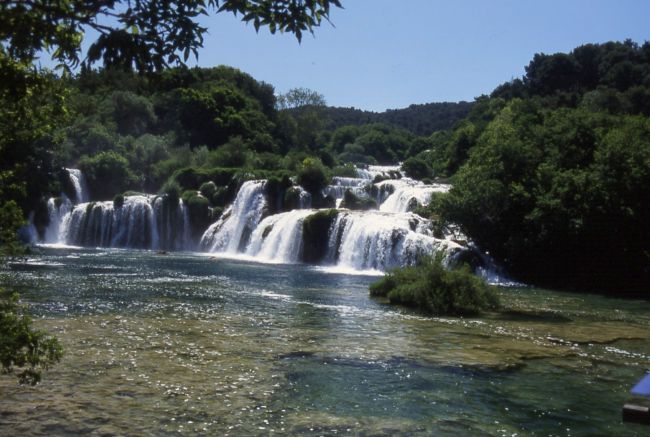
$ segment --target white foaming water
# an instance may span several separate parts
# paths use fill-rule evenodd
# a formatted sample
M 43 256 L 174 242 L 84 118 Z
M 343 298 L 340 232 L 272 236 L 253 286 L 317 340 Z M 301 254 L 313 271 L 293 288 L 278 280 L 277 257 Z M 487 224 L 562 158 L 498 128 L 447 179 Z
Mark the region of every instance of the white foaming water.
M 152 203 L 154 222 L 152 228 L 151 248 L 159 250 L 191 250 L 193 249 L 188 210 L 183 201 L 179 199 L 177 207 L 171 207 L 165 198 L 158 196 L 153 199 Z
M 311 208 L 312 198 L 311 194 L 305 190 L 300 186 L 296 186 L 295 188 L 299 190 L 299 208 L 302 209 L 309 209 Z
M 168 206 L 162 197 L 143 195 L 125 196 L 123 205 L 116 208 L 113 201 L 108 201 L 78 204 L 62 218 L 56 241 L 47 241 L 61 244 L 81 246 L 181 250 L 191 248 L 190 225 L 186 209 L 182 201 L 173 206 Z
M 61 225 L 65 217 L 71 212 L 73 205 L 71 201 L 63 194 L 58 199 L 54 198 L 49 198 L 47 204 L 49 220 L 48 226 L 46 227 L 43 242 L 50 244 L 60 243 Z
M 75 190 L 75 196 L 74 203 L 77 204 L 87 202 L 89 198 L 87 186 L 83 173 L 79 169 L 68 168 L 64 169 L 68 172 L 70 180 Z
M 68 174 L 69 180 L 75 191 L 74 198 L 70 199 L 63 193 L 57 198 L 49 198 L 47 204 L 49 221 L 44 234 L 43 242 L 49 244 L 55 244 L 60 242 L 61 225 L 65 216 L 70 213 L 74 205 L 85 202 L 89 199 L 87 186 L 84 175 L 79 169 L 65 168 Z
M 432 194 L 438 192 L 448 192 L 451 185 L 441 184 L 426 185 L 421 182 L 406 178 L 398 180 L 386 180 L 376 185 L 380 188 L 378 193 L 386 193 L 387 191 L 384 187 L 392 186 L 392 193 L 387 196 L 380 205 L 380 211 L 387 212 L 405 212 L 413 210 L 418 205 L 425 206 L 430 202 Z
M 329 250 L 327 256 L 329 262 L 340 267 L 358 270 L 386 270 L 394 267 L 413 264 L 420 255 L 443 251 L 449 254 L 462 248 L 452 241 L 437 239 L 430 235 L 427 229 L 429 222 L 411 213 L 398 214 L 373 211 L 360 212 L 356 211 L 340 211 L 330 230 L 329 239 Z
M 258 225 L 252 235 L 250 244 L 246 251 L 248 255 L 259 257 L 267 261 L 290 263 L 299 261 L 302 243 L 302 227 L 304 219 L 316 211 L 310 210 L 306 210 L 300 209 L 287 212 L 267 217 Z
M 362 168 L 358 168 L 356 169 L 358 177 L 372 181 L 376 176 L 380 176 L 389 178 L 391 172 L 399 172 L 401 167 L 400 165 L 392 166 L 387 166 L 369 165 L 366 169 Z
M 220 219 L 206 230 L 201 239 L 200 246 L 211 252 L 228 252 L 232 253 L 241 252 L 248 242 L 249 237 L 260 221 L 266 202 L 264 194 L 264 189 L 266 181 L 262 180 L 246 181 L 241 187 L 232 205 L 225 211 Z
M 336 199 L 336 206 L 339 206 L 344 196 L 346 190 L 351 190 L 355 195 L 360 196 L 365 195 L 364 189 L 367 184 L 369 184 L 369 180 L 363 178 L 333 177 L 332 179 L 332 183 L 325 188 L 322 193 L 325 197 L 328 195 Z

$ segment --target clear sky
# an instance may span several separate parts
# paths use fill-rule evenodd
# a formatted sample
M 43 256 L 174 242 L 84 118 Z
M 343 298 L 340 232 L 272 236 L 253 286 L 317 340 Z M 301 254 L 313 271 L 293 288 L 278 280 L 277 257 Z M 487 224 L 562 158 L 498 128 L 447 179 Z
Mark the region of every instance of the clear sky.
M 650 40 L 650 0 L 342 0 L 345 9 L 335 9 L 331 15 L 335 28 L 326 23 L 315 30 L 315 36 L 305 35 L 300 45 L 292 35 L 272 35 L 264 28 L 257 35 L 252 25 L 241 23 L 230 14 L 217 14 L 203 21 L 210 30 L 198 60 L 199 66 L 230 65 L 274 86 L 279 93 L 295 87 L 310 88 L 324 95 L 329 105 L 351 107 L 376 111 L 405 107 L 413 103 L 468 100 L 490 91 L 503 82 L 522 75 L 525 67 L 535 53 L 566 52 L 584 43 L 631 39 L 639 43 Z

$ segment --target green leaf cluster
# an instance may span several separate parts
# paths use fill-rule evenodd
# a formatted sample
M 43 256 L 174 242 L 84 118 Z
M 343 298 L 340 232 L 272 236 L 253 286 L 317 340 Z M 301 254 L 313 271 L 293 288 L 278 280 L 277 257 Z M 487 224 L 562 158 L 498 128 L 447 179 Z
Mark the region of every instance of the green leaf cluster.
M 19 304 L 17 293 L 9 295 L 5 290 L 0 290 L 0 371 L 4 374 L 15 374 L 20 382 L 35 385 L 41 380 L 41 371 L 46 370 L 62 358 L 63 350 L 57 339 L 40 330 L 33 329 L 31 319 L 26 312 L 26 306 Z
M 480 278 L 472 274 L 467 265 L 455 270 L 447 270 L 443 264 L 441 256 L 433 257 L 425 257 L 420 259 L 418 265 L 394 269 L 381 279 L 370 285 L 370 296 L 387 298 L 391 304 L 401 305 L 417 309 L 429 315 L 440 316 L 444 315 L 453 316 L 475 316 L 484 311 L 498 308 L 499 300 L 495 291 Z

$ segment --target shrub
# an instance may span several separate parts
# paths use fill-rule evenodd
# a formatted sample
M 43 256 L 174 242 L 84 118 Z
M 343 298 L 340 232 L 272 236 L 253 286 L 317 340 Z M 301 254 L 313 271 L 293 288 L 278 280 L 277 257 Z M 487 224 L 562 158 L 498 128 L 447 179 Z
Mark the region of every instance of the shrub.
M 225 208 L 218 206 L 214 206 L 216 207 L 210 208 L 210 222 L 214 223 L 215 222 L 222 216 L 224 209 Z
M 63 354 L 62 348 L 56 338 L 49 335 L 44 331 L 33 329 L 31 317 L 27 314 L 26 307 L 18 303 L 18 294 L 10 294 L 4 290 L 0 290 L 0 373 L 15 373 L 21 383 L 27 383 L 34 385 L 41 380 L 41 370 L 46 370 L 55 363 L 59 362 Z
M 333 176 L 345 177 L 349 177 L 356 178 L 357 176 L 357 171 L 354 165 L 350 163 L 345 163 L 347 164 L 337 166 L 332 169 Z
M 217 187 L 214 182 L 210 181 L 209 181 L 202 184 L 199 189 L 200 193 L 205 197 L 209 199 L 212 199 L 213 195 L 217 192 Z
M 369 198 L 359 197 L 354 194 L 351 190 L 347 189 L 344 194 L 344 197 L 341 203 L 341 208 L 347 208 L 353 210 L 364 210 L 377 209 L 377 204 L 375 200 Z
M 114 196 L 113 201 L 113 205 L 115 209 L 120 208 L 123 206 L 124 202 L 125 199 L 123 194 L 118 194 Z
M 170 180 L 161 188 L 161 193 L 167 195 L 169 201 L 173 203 L 177 203 L 181 196 L 181 192 L 182 188 L 176 181 Z
M 320 194 L 321 190 L 329 184 L 329 178 L 323 165 L 319 159 L 315 158 L 305 158 L 298 172 L 297 182 L 307 191 L 313 194 Z
M 187 203 L 190 199 L 198 195 L 198 194 L 196 190 L 186 190 L 182 192 L 181 198 L 182 200 Z
M 121 193 L 135 185 L 137 180 L 129 168 L 129 163 L 123 156 L 113 151 L 101 152 L 91 157 L 87 156 L 81 159 L 79 165 L 86 178 L 89 189 L 93 199 L 110 199 L 117 193 Z
M 448 270 L 444 267 L 440 255 L 434 259 L 426 257 L 416 266 L 395 269 L 383 278 L 370 285 L 370 295 L 377 297 L 387 297 L 390 303 L 412 307 L 431 315 L 469 316 L 476 315 L 485 310 L 497 308 L 499 304 L 497 296 L 492 287 L 488 286 L 482 279 L 472 274 L 468 266 L 463 266 L 456 270 Z
M 401 166 L 406 175 L 414 179 L 421 180 L 425 178 L 429 178 L 432 174 L 432 170 L 430 166 L 422 158 L 412 157 L 405 160 Z

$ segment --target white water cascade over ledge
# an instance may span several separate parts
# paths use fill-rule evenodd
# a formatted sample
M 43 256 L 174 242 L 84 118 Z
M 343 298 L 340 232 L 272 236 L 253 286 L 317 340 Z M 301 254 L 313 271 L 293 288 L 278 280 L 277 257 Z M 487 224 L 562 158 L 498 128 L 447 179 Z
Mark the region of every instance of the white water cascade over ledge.
M 467 249 L 456 242 L 453 235 L 435 238 L 430 221 L 411 212 L 417 205 L 426 205 L 434 193 L 447 191 L 451 186 L 443 184 L 427 184 L 400 176 L 398 166 L 372 166 L 358 170 L 357 177 L 335 177 L 322 194 L 331 196 L 339 207 L 347 189 L 356 196 L 374 199 L 379 209 L 361 211 L 344 209 L 310 209 L 311 198 L 300 186 L 293 186 L 300 194 L 299 209 L 272 214 L 267 195 L 265 180 L 250 180 L 242 184 L 234 200 L 217 221 L 204 230 L 197 246 L 193 240 L 188 209 L 180 199 L 176 205 L 164 196 L 144 195 L 126 196 L 120 205 L 112 201 L 80 202 L 89 198 L 81 172 L 68 168 L 71 185 L 75 187 L 75 199 L 71 200 L 64 196 L 48 201 L 50 223 L 45 232 L 44 243 L 97 247 L 118 247 L 160 250 L 195 250 L 227 256 L 246 257 L 262 262 L 281 263 L 309 262 L 337 270 L 353 272 L 370 271 L 385 271 L 394 267 L 413 264 L 419 255 L 443 252 L 448 259 Z M 305 236 L 306 225 L 320 220 L 325 227 Z
M 384 167 L 372 166 L 367 169 L 360 170 L 357 178 L 336 177 L 322 194 L 335 197 L 337 207 L 348 189 L 358 196 L 369 195 L 373 186 L 378 193 L 377 202 L 381 206 L 379 211 L 354 211 L 340 208 L 320 238 L 326 241 L 326 250 L 319 259 L 321 265 L 336 267 L 343 271 L 385 271 L 391 268 L 414 263 L 419 255 L 442 251 L 449 257 L 463 250 L 462 246 L 452 240 L 451 236 L 436 239 L 432 234 L 430 221 L 408 211 L 419 205 L 426 205 L 434 192 L 445 192 L 450 188 L 446 184 L 428 185 L 406 178 L 385 180 L 376 184 L 371 183 L 377 175 L 385 176 L 397 173 L 399 167 Z M 233 203 L 224 213 L 222 218 L 208 228 L 201 239 L 200 248 L 204 251 L 234 256 L 241 255 L 265 262 L 290 263 L 305 261 L 310 242 L 304 240 L 304 222 L 314 216 L 329 210 L 299 209 L 263 217 L 267 201 L 264 193 L 265 181 L 248 181 L 242 185 Z
M 98 247 L 118 247 L 163 250 L 190 250 L 194 248 L 191 239 L 188 212 L 182 200 L 175 205 L 171 205 L 162 196 L 144 195 L 125 196 L 122 204 L 116 206 L 113 201 L 88 202 L 89 196 L 83 175 L 79 169 L 66 169 L 71 183 L 75 190 L 74 200 L 69 199 L 63 192 L 58 198 L 50 198 L 47 203 L 49 218 L 49 223 L 44 233 L 43 242 L 47 244 Z

